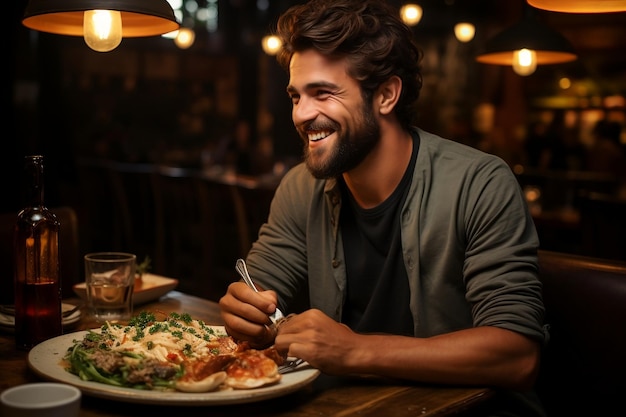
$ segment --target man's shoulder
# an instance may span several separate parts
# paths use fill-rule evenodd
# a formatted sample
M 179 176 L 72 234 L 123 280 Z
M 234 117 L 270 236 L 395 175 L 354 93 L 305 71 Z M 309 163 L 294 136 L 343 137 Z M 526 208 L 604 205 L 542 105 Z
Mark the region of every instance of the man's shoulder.
M 323 190 L 326 184 L 330 180 L 319 179 L 315 178 L 309 171 L 304 162 L 301 162 L 294 166 L 286 173 L 281 181 L 279 188 L 292 194 L 295 193 L 301 193 L 310 194 L 315 189 Z
M 417 128 L 420 138 L 420 155 L 432 161 L 437 160 L 440 162 L 445 161 L 456 163 L 474 165 L 478 164 L 483 165 L 507 165 L 504 161 L 497 156 L 484 151 L 459 142 L 444 138 L 435 134 Z
M 438 150 L 454 151 L 459 152 L 465 155 L 481 156 L 487 154 L 483 151 L 462 143 L 451 140 L 430 132 L 425 131 L 419 128 L 415 128 L 420 138 L 420 148 L 423 147 Z
M 295 185 L 302 186 L 306 184 L 313 184 L 316 180 L 311 174 L 308 170 L 304 162 L 300 162 L 288 170 L 281 181 L 281 185 Z

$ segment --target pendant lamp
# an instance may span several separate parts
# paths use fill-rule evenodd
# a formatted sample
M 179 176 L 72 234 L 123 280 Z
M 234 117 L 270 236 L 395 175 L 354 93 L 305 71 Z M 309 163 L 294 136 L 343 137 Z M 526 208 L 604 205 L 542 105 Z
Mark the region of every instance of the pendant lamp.
M 626 0 L 528 0 L 529 4 L 534 7 L 550 11 L 569 13 L 597 13 L 620 12 L 626 11 Z
M 537 65 L 565 63 L 577 59 L 577 55 L 568 40 L 556 31 L 545 25 L 535 18 L 532 8 L 526 7 L 524 18 L 511 27 L 506 29 L 487 41 L 483 52 L 475 58 L 478 62 L 486 64 L 512 66 L 519 75 L 528 75 L 532 73 Z
M 156 36 L 176 30 L 180 27 L 167 0 L 29 0 L 22 22 L 27 28 L 49 33 L 73 36 L 83 36 L 88 46 L 97 51 L 106 52 L 111 50 L 118 46 L 123 37 L 137 37 Z
M 458 22 L 454 27 L 454 33 L 456 38 L 461 42 L 466 43 L 470 41 L 474 38 L 475 32 L 475 27 L 472 23 L 468 22 Z
M 411 3 L 407 3 L 402 6 L 400 10 L 400 16 L 404 23 L 409 26 L 413 26 L 417 25 L 420 21 L 422 17 L 423 13 L 422 7 L 417 4 Z

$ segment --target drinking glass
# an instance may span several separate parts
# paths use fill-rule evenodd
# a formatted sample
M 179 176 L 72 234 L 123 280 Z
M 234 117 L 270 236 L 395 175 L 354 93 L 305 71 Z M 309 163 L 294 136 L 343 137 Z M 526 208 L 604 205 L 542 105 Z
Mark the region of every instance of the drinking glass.
M 128 321 L 131 317 L 133 305 L 132 300 L 136 266 L 136 255 L 122 252 L 99 252 L 86 254 L 84 258 L 85 266 L 87 298 L 88 306 L 97 321 L 102 323 L 107 322 L 116 323 Z

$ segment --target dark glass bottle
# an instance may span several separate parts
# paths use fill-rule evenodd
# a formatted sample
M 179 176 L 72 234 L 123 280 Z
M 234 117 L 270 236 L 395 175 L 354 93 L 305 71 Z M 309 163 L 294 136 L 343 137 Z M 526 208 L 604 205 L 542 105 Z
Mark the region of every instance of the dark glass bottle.
M 43 156 L 36 155 L 25 157 L 25 178 L 26 207 L 19 212 L 14 235 L 14 264 L 15 274 L 14 278 L 15 292 L 15 339 L 17 348 L 27 350 L 45 340 L 62 334 L 62 319 L 59 248 L 59 236 L 60 224 L 56 217 L 44 204 L 44 177 Z

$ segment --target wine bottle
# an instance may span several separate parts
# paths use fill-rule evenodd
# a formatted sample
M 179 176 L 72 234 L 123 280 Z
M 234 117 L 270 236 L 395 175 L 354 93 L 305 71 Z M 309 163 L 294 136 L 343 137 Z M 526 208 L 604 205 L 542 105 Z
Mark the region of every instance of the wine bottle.
M 60 274 L 59 241 L 60 224 L 56 216 L 44 204 L 44 172 L 43 155 L 25 156 L 25 185 L 26 205 L 18 214 L 14 235 L 15 340 L 17 349 L 27 350 L 45 340 L 62 334 L 62 318 Z

